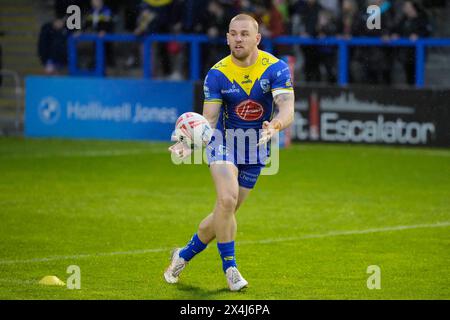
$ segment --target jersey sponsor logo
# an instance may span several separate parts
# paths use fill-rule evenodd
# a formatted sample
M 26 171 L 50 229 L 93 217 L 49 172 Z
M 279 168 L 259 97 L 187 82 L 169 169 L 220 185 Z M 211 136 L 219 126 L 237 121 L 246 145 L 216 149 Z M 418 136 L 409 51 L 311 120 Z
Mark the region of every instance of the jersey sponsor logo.
M 278 71 L 276 75 L 278 77 L 279 77 L 285 72 L 290 70 L 289 67 L 285 67 L 284 69 Z
M 228 89 L 224 90 L 226 89 L 222 89 L 221 92 L 223 94 L 235 93 L 239 93 L 240 92 L 239 88 L 236 88 L 234 84 L 232 87 L 233 88 Z
M 204 94 L 205 98 L 208 99 L 210 98 L 210 94 L 209 87 L 205 85 L 203 86 Z
M 252 100 L 246 100 L 242 102 L 235 108 L 235 113 L 237 114 L 240 119 L 247 121 L 253 121 L 258 120 L 262 117 L 264 113 L 264 109 L 261 104 L 258 103 Z
M 270 91 L 270 81 L 267 79 L 260 79 L 259 84 L 260 82 L 261 89 L 262 89 L 264 93 L 266 93 Z
M 269 59 L 270 58 L 262 58 L 261 62 L 263 66 L 272 64 Z
M 250 79 L 250 75 L 244 75 L 244 81 L 240 82 L 243 84 L 252 83 L 252 80 Z
M 215 65 L 214 66 L 213 68 L 215 69 L 222 68 L 226 67 L 227 65 L 221 61 L 219 62 Z

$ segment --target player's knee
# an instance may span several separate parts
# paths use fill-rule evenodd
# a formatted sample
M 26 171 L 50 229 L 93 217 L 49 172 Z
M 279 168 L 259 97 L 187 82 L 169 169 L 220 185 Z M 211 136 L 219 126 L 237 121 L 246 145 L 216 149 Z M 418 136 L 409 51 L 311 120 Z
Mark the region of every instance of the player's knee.
M 214 231 L 214 227 L 210 222 L 203 220 L 199 225 L 198 229 L 199 233 L 204 234 L 208 234 Z
M 220 195 L 217 200 L 217 205 L 222 211 L 234 213 L 235 210 L 238 202 L 238 196 L 232 193 L 226 193 L 228 194 Z

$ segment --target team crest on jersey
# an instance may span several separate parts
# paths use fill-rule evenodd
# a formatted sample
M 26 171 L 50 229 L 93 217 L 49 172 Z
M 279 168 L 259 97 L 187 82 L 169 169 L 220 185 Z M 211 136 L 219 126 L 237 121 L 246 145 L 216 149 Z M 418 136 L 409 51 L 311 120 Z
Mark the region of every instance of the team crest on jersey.
M 235 113 L 237 114 L 240 119 L 247 121 L 253 121 L 261 119 L 264 113 L 264 109 L 262 105 L 252 100 L 246 100 L 242 102 L 235 108 Z
M 228 156 L 229 154 L 228 149 L 223 145 L 219 145 L 217 151 L 217 155 L 223 155 Z
M 260 82 L 260 86 L 264 93 L 266 93 L 270 91 L 270 81 L 267 79 L 260 79 L 259 84 Z

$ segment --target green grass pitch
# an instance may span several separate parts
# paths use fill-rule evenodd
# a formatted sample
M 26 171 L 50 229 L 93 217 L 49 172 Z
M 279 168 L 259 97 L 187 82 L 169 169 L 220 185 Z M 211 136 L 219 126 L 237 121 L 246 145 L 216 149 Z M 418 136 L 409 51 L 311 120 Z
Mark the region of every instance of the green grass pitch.
M 215 242 L 191 262 L 176 285 L 165 284 L 162 274 L 167 265 L 171 248 L 185 244 L 194 232 L 200 220 L 211 211 L 216 196 L 207 165 L 172 165 L 166 143 L 1 138 L 0 146 L 0 299 L 450 299 L 450 150 L 440 149 L 315 144 L 299 144 L 281 152 L 280 172 L 274 176 L 263 176 L 237 214 L 237 259 L 240 270 L 250 284 L 244 292 L 234 293 L 228 292 Z M 78 265 L 81 271 L 81 290 L 37 284 L 44 275 L 55 275 L 65 282 L 70 275 L 66 271 L 69 265 Z M 381 269 L 381 289 L 367 289 L 367 268 L 375 264 Z

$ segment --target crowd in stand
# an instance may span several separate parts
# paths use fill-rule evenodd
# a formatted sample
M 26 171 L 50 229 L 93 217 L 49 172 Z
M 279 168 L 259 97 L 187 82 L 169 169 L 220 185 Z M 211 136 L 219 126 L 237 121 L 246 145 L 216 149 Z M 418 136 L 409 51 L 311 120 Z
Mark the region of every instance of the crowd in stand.
M 107 33 L 126 32 L 141 36 L 160 33 L 181 34 L 205 34 L 212 38 L 224 37 L 230 19 L 237 13 L 243 12 L 253 15 L 260 24 L 260 31 L 263 37 L 276 37 L 282 35 L 296 35 L 304 37 L 338 37 L 349 38 L 357 36 L 381 38 L 386 41 L 402 37 L 413 40 L 433 35 L 433 20 L 420 1 L 389 0 L 131 0 L 127 1 L 107 0 L 55 0 L 56 19 L 42 27 L 39 42 L 39 55 L 47 73 L 57 73 L 66 65 L 67 59 L 66 41 L 69 31 L 65 27 L 64 21 L 67 5 L 78 4 L 84 11 L 82 30 L 75 33 L 97 33 L 100 37 Z M 406 82 L 413 85 L 415 76 L 415 48 L 381 47 L 352 47 L 349 52 L 351 65 L 357 64 L 359 68 L 350 67 L 349 82 L 380 84 L 388 85 L 392 83 L 392 67 L 395 60 L 403 66 Z M 275 48 L 277 55 L 292 55 L 302 62 L 300 77 L 303 81 L 336 83 L 337 74 L 336 67 L 337 48 L 329 46 L 279 46 Z M 181 79 L 186 77 L 188 51 L 183 43 L 172 42 L 157 45 L 156 55 L 162 67 L 159 71 L 163 76 L 175 79 Z M 202 52 L 203 70 L 204 74 L 218 60 L 229 52 L 226 46 L 219 44 L 209 44 Z M 381 11 L 381 29 L 371 29 L 367 27 L 368 14 L 366 9 L 370 5 L 378 5 Z M 138 44 L 131 48 L 125 64 L 131 67 L 138 63 L 140 52 Z M 106 49 L 108 65 L 114 65 L 115 58 L 112 43 Z M 87 55 L 94 56 L 92 50 Z

